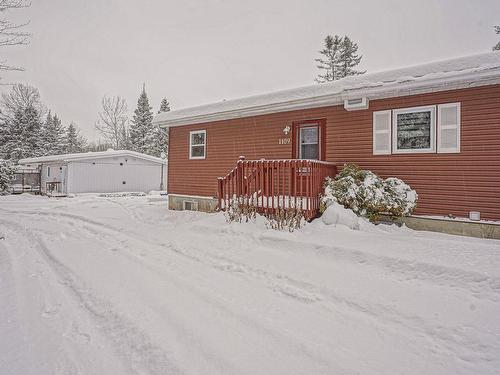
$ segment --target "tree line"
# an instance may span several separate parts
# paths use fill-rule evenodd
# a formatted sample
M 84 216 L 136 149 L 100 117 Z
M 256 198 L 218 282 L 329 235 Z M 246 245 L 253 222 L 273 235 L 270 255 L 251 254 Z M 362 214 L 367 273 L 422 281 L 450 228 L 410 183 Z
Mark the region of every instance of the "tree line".
M 20 84 L 14 84 L 10 92 L 2 94 L 0 101 L 0 159 L 9 160 L 16 163 L 21 158 L 71 153 L 76 153 L 92 151 L 103 151 L 109 148 L 132 150 L 155 156 L 160 156 L 167 151 L 168 140 L 166 130 L 153 125 L 153 113 L 144 87 L 139 97 L 137 106 L 131 121 L 128 120 L 127 105 L 124 99 L 118 96 L 112 97 L 105 96 L 102 101 L 102 109 L 95 127 L 105 141 L 90 142 L 81 134 L 77 125 L 72 122 L 65 126 L 59 116 L 43 104 L 38 89 L 30 85 Z M 170 111 L 170 104 L 165 97 L 161 103 L 158 113 Z
M 139 152 L 155 156 L 160 156 L 168 151 L 168 134 L 166 130 L 157 126 L 153 125 L 153 112 L 146 91 L 144 84 L 138 99 L 137 106 L 131 120 L 128 118 L 128 107 L 125 99 L 119 96 L 104 96 L 101 103 L 102 107 L 95 125 L 96 130 L 105 140 L 108 144 L 117 149 L 125 149 Z M 170 111 L 170 104 L 166 98 L 163 98 L 157 113 L 166 112 Z

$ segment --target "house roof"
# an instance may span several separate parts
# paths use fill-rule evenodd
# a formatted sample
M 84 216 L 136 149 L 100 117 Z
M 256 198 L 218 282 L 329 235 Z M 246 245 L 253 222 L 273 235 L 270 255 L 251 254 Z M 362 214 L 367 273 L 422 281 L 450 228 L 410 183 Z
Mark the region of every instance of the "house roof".
M 278 91 L 264 94 L 161 113 L 154 118 L 154 123 L 164 127 L 171 126 L 177 126 L 230 119 L 294 110 L 343 104 L 343 100 L 364 97 L 375 99 L 462 88 L 500 83 L 500 52 L 490 52 L 481 54 L 451 59 L 391 70 L 348 77 L 328 83 L 311 85 L 297 88 Z
M 19 160 L 19 164 L 37 164 L 49 162 L 64 162 L 84 160 L 95 159 L 110 157 L 120 157 L 124 156 L 133 157 L 158 163 L 167 163 L 163 159 L 137 152 L 126 150 L 114 150 L 110 149 L 106 151 L 81 153 L 53 155 L 23 159 Z

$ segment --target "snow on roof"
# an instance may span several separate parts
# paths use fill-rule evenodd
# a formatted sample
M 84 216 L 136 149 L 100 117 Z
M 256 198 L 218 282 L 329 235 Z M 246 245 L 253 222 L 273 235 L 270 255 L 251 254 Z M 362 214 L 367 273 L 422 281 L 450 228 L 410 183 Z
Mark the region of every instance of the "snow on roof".
M 177 126 L 285 111 L 341 104 L 344 99 L 357 98 L 366 96 L 370 99 L 408 95 L 425 92 L 445 90 L 500 83 L 500 52 L 491 52 L 391 70 L 348 77 L 333 82 L 312 85 L 215 103 L 157 114 L 153 122 L 162 126 Z
M 80 160 L 91 159 L 103 158 L 110 157 L 120 157 L 124 156 L 133 157 L 150 161 L 158 163 L 166 163 L 166 161 L 160 158 L 133 151 L 125 150 L 114 150 L 110 149 L 106 151 L 92 152 L 68 154 L 64 154 L 44 156 L 41 157 L 27 158 L 19 160 L 19 164 L 34 164 L 59 161 L 64 162 Z

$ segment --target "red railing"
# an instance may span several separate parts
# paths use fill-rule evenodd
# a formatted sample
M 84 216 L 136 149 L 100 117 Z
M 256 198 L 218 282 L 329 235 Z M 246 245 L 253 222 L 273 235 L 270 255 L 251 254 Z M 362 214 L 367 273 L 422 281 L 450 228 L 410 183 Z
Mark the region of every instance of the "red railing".
M 319 212 L 320 202 L 320 195 L 323 191 L 324 180 L 328 176 L 335 176 L 337 171 L 334 164 L 322 161 L 293 159 L 279 160 L 248 160 L 240 159 L 237 163 L 236 167 L 225 176 L 218 179 L 218 206 L 220 210 L 225 210 L 236 202 L 246 204 L 251 204 L 255 206 L 258 212 L 266 214 L 282 209 L 296 208 L 301 210 L 305 218 L 309 220 L 317 216 Z

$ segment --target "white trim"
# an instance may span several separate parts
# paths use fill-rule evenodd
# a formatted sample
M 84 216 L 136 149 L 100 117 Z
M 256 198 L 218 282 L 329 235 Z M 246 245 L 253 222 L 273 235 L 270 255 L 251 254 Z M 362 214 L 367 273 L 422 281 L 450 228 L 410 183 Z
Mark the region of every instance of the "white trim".
M 460 147 L 461 137 L 460 133 L 461 123 L 461 105 L 460 101 L 455 103 L 438 104 L 437 109 L 437 153 L 460 153 Z M 441 147 L 441 130 L 445 130 L 447 129 L 456 129 L 457 138 L 456 140 L 457 144 L 457 148 L 447 148 Z M 444 108 L 456 108 L 457 123 L 453 125 L 441 125 L 441 114 L 440 110 Z
M 395 154 L 420 153 L 436 153 L 436 108 L 435 104 L 430 106 L 425 106 L 395 109 L 392 112 L 392 153 Z M 397 115 L 407 113 L 426 112 L 430 111 L 431 115 L 430 132 L 430 147 L 425 149 L 397 149 Z
M 206 147 L 207 143 L 206 134 L 206 130 L 195 130 L 189 132 L 189 159 L 192 160 L 201 159 L 205 159 L 206 157 Z M 194 135 L 195 134 L 203 134 L 204 143 L 202 144 L 193 145 L 192 142 L 192 135 Z M 192 156 L 192 147 L 203 147 L 203 156 Z
M 167 164 L 166 160 L 137 152 L 126 150 L 114 150 L 108 151 L 91 152 L 71 154 L 62 154 L 31 158 L 27 158 L 19 160 L 19 164 L 38 164 L 48 162 L 66 162 L 80 160 L 87 160 L 104 158 L 109 157 L 133 157 L 158 163 Z
M 392 121 L 392 110 L 384 110 L 382 111 L 374 111 L 372 120 L 373 124 L 373 134 L 372 149 L 373 155 L 390 155 L 391 153 L 392 139 L 391 141 Z M 376 134 L 388 134 L 389 141 L 388 142 L 388 150 L 376 150 Z M 389 114 L 389 120 L 388 129 L 380 130 L 376 130 L 376 122 L 375 120 L 377 115 L 381 115 L 384 114 Z

